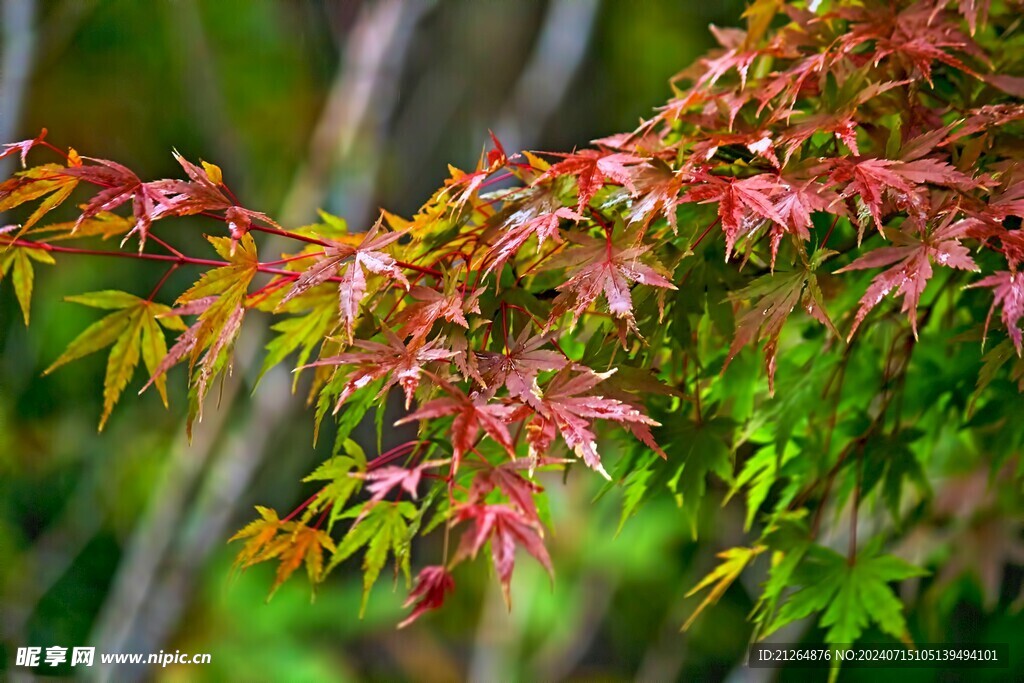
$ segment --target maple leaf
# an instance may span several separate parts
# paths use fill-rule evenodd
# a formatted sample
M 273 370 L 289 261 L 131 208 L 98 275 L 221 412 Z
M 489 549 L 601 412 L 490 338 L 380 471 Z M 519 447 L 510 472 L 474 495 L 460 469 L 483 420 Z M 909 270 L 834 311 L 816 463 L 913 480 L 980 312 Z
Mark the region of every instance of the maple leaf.
M 189 181 L 174 179 L 151 181 L 150 186 L 172 197 L 173 210 L 176 215 L 187 215 L 207 211 L 222 211 L 233 207 L 233 202 L 222 189 L 222 174 L 219 168 L 211 164 L 196 165 L 186 159 L 174 149 L 173 156 L 189 177 Z
M 526 427 L 531 458 L 537 458 L 548 451 L 556 435 L 560 434 L 570 449 L 590 467 L 606 478 L 611 479 L 602 465 L 597 449 L 596 436 L 592 429 L 592 421 L 598 419 L 658 426 L 659 423 L 624 401 L 590 393 L 596 386 L 613 374 L 614 370 L 603 374 L 589 371 L 572 374 L 573 368 L 567 368 L 556 374 L 543 390 L 535 388 L 537 396 L 535 413 Z
M 236 557 L 234 564 L 235 568 L 246 568 L 258 562 L 258 558 L 270 542 L 278 533 L 280 529 L 280 521 L 275 510 L 261 506 L 254 506 L 261 518 L 251 522 L 237 532 L 230 538 L 229 542 L 248 539 Z
M 426 343 L 415 338 L 407 345 L 387 327 L 381 329 L 387 343 L 359 340 L 354 340 L 353 345 L 364 350 L 356 352 L 348 352 L 322 359 L 303 367 L 317 367 L 338 366 L 348 373 L 348 378 L 336 404 L 335 411 L 339 410 L 341 406 L 352 393 L 378 379 L 390 376 L 377 395 L 382 396 L 396 384 L 401 385 L 405 393 L 406 409 L 410 406 L 426 363 L 448 359 L 454 356 L 455 352 L 442 347 L 445 341 L 442 336 Z
M 666 425 L 660 434 L 669 456 L 667 461 L 680 464 L 666 485 L 674 494 L 683 517 L 683 522 L 689 529 L 693 540 L 697 540 L 697 523 L 700 506 L 705 499 L 708 476 L 713 473 L 724 482 L 729 483 L 732 477 L 733 464 L 731 456 L 733 452 L 730 442 L 736 424 L 728 417 L 704 414 L 699 422 L 686 419 L 676 419 Z
M 809 230 L 813 225 L 811 213 L 827 211 L 838 217 L 846 215 L 845 205 L 839 202 L 839 195 L 824 185 L 811 180 L 801 183 L 783 182 L 781 195 L 776 198 L 776 208 L 783 219 L 782 223 L 773 223 L 770 229 L 771 268 L 774 269 L 779 247 L 785 234 L 791 234 L 801 240 L 807 241 L 811 238 Z
M 492 491 L 498 490 L 506 496 L 511 504 L 521 512 L 527 520 L 539 524 L 540 520 L 534 495 L 543 491 L 542 487 L 533 481 L 522 476 L 519 471 L 526 469 L 533 470 L 538 465 L 565 462 L 552 459 L 544 459 L 536 461 L 529 459 L 516 459 L 495 465 L 488 462 L 480 463 L 474 462 L 470 465 L 475 471 L 472 484 L 467 500 L 468 504 L 482 504 Z
M 417 576 L 415 584 L 403 606 L 405 609 L 413 606 L 413 611 L 398 625 L 399 630 L 410 625 L 426 612 L 440 608 L 443 604 L 447 594 L 453 592 L 455 587 L 453 578 L 443 566 L 436 565 L 424 567 Z
M 622 247 L 610 238 L 601 239 L 581 234 L 572 234 L 571 239 L 581 246 L 563 253 L 563 259 L 549 262 L 549 268 L 559 267 L 565 262 L 580 264 L 571 274 L 568 280 L 556 288 L 561 293 L 554 301 L 549 325 L 564 313 L 571 311 L 573 326 L 577 323 L 582 314 L 603 294 L 611 313 L 616 317 L 623 319 L 636 331 L 629 283 L 634 283 L 674 290 L 676 289 L 659 264 L 653 261 L 650 265 L 643 260 L 654 261 L 648 254 L 654 245 L 644 244 Z M 619 241 L 627 241 L 624 236 Z
M 169 198 L 167 211 L 179 216 L 208 212 L 222 211 L 232 240 L 232 251 L 240 238 L 249 232 L 253 221 L 258 220 L 279 229 L 279 225 L 264 213 L 238 206 L 224 191 L 222 171 L 218 166 L 204 161 L 201 166 L 191 163 L 175 150 L 174 157 L 184 169 L 190 180 L 186 181 L 174 179 L 160 180 L 147 183 L 150 188 L 166 194 Z
M 702 203 L 718 201 L 718 212 L 726 239 L 726 258 L 728 259 L 737 240 L 744 235 L 749 233 L 763 221 L 768 220 L 783 226 L 787 223 L 776 207 L 771 197 L 780 187 L 779 179 L 763 174 L 747 178 L 723 180 L 711 175 L 705 175 L 706 184 L 695 187 L 687 193 L 687 200 Z
M 961 0 L 958 3 L 958 10 L 967 20 L 971 35 L 973 36 L 979 26 L 987 23 L 991 0 Z
M 997 307 L 1002 308 L 1001 317 L 1019 357 L 1022 350 L 1022 332 L 1019 322 L 1024 316 L 1024 276 L 1014 271 L 999 271 L 969 285 L 968 288 L 985 287 L 991 287 L 993 291 L 993 303 L 986 318 L 985 331 L 986 336 L 992 316 Z
M 821 613 L 819 624 L 828 629 L 824 639 L 831 644 L 848 644 L 856 641 L 869 623 L 875 623 L 883 632 L 905 641 L 908 636 L 901 603 L 888 584 L 893 581 L 924 575 L 924 571 L 894 556 L 879 554 L 877 548 L 866 548 L 860 551 L 854 561 L 827 548 L 812 546 L 794 576 L 795 583 L 802 587 L 789 597 L 761 636 L 766 637 L 786 624 L 806 617 L 813 613 Z
M 977 182 L 959 171 L 947 162 L 935 159 L 919 159 L 912 161 L 905 161 L 871 158 L 855 161 L 839 158 L 832 176 L 833 181 L 840 183 L 849 182 L 842 196 L 858 196 L 868 210 L 877 228 L 883 233 L 881 208 L 886 190 L 895 194 L 898 208 L 912 211 L 920 216 L 924 215 L 925 204 L 921 196 L 917 195 L 916 187 L 927 183 L 964 189 L 969 189 L 977 186 Z
M 329 509 L 328 532 L 332 529 L 335 522 L 342 517 L 347 501 L 362 487 L 362 478 L 355 476 L 365 471 L 367 464 L 360 448 L 349 448 L 350 455 L 333 457 L 322 463 L 310 474 L 303 479 L 304 482 L 319 481 L 328 482 L 319 492 L 309 507 L 311 514 L 316 514 Z
M 559 243 L 563 241 L 560 234 L 559 225 L 561 220 L 579 221 L 585 219 L 582 215 L 560 205 L 549 212 L 525 217 L 521 216 L 523 209 L 515 213 L 504 224 L 506 231 L 489 249 L 486 257 L 487 261 L 486 273 L 500 269 L 503 264 L 517 253 L 520 248 L 532 237 L 536 237 L 538 254 L 547 238 Z
M 466 313 L 479 313 L 479 291 L 471 292 L 467 295 L 457 284 L 455 278 L 446 278 L 443 291 L 420 286 L 411 287 L 409 294 L 415 301 L 400 312 L 396 319 L 402 323 L 400 333 L 405 336 L 412 336 L 413 340 L 423 340 L 428 336 L 437 321 L 445 321 L 469 329 L 469 324 L 466 318 Z
M 241 327 L 246 309 L 245 302 L 249 284 L 258 270 L 259 264 L 255 243 L 250 235 L 245 235 L 238 243 L 239 249 L 234 249 L 234 241 L 224 237 L 207 237 L 217 252 L 229 265 L 207 271 L 198 281 L 178 298 L 179 307 L 173 311 L 177 316 L 198 314 L 198 320 L 181 335 L 152 373 L 150 380 L 143 389 L 162 378 L 169 369 L 188 356 L 190 360 L 190 371 L 199 360 L 199 368 L 190 385 L 190 397 L 187 430 L 190 435 L 195 418 L 202 419 L 202 406 L 210 381 L 227 367 L 233 346 Z
M 29 230 L 48 213 L 58 207 L 71 195 L 79 182 L 76 178 L 63 175 L 64 167 L 56 164 L 46 164 L 17 173 L 14 177 L 0 184 L 0 214 L 29 201 L 43 198 L 39 205 L 14 234 L 12 239 L 18 239 Z M 68 167 L 82 164 L 77 154 L 73 149 L 68 160 Z
M 419 463 L 413 467 L 391 466 L 379 467 L 371 471 L 356 473 L 350 475 L 367 481 L 366 489 L 372 494 L 371 501 L 382 501 L 396 486 L 407 492 L 413 499 L 417 499 L 417 489 L 425 470 L 448 463 L 448 460 L 431 460 Z
M 905 231 L 887 231 L 886 233 L 897 246 L 877 248 L 860 257 L 845 267 L 834 272 L 839 273 L 870 268 L 892 266 L 875 277 L 860 301 L 853 325 L 847 339 L 851 339 L 864 318 L 887 295 L 894 290 L 896 295 L 904 297 L 901 312 L 907 313 L 915 338 L 917 337 L 917 306 L 928 280 L 933 276 L 932 261 L 948 267 L 977 272 L 978 267 L 969 254 L 969 249 L 960 243 L 960 239 L 971 226 L 969 221 L 959 221 L 939 228 L 919 238 L 911 235 Z
M 134 172 L 120 164 L 108 160 L 89 157 L 82 157 L 95 163 L 91 165 L 72 166 L 62 170 L 63 174 L 103 187 L 85 206 L 76 223 L 76 227 L 103 211 L 111 211 L 127 202 L 132 201 L 135 224 L 123 240 L 122 245 L 134 234 L 139 235 L 139 249 L 141 253 L 153 221 L 174 213 L 179 200 L 162 188 L 159 183 L 143 183 Z
M 363 566 L 364 577 L 360 619 L 364 615 L 370 591 L 391 554 L 408 579 L 410 574 L 408 546 L 410 540 L 408 520 L 416 517 L 416 508 L 408 502 L 369 501 L 358 514 L 359 518 L 339 544 L 325 572 L 329 571 L 360 549 L 365 547 Z
M 506 424 L 514 409 L 506 405 L 488 402 L 487 397 L 475 392 L 468 396 L 458 388 L 436 377 L 435 382 L 449 395 L 424 404 L 418 410 L 396 421 L 395 426 L 415 421 L 437 418 L 450 415 L 454 416 L 451 428 L 450 438 L 453 449 L 451 472 L 457 472 L 463 455 L 474 447 L 477 434 L 481 429 L 508 452 L 514 459 L 515 453 L 513 443 Z
M 828 250 L 819 250 L 812 257 L 806 268 L 789 272 L 776 272 L 759 278 L 746 287 L 728 296 L 734 302 L 757 299 L 750 309 L 737 319 L 735 334 L 731 343 L 722 371 L 726 370 L 734 357 L 745 346 L 757 340 L 764 340 L 765 365 L 768 376 L 770 395 L 774 395 L 774 384 L 779 336 L 783 327 L 796 306 L 802 304 L 810 315 L 824 324 L 837 336 L 841 337 L 825 310 L 823 297 L 815 272 L 826 259 L 836 253 Z
M 278 589 L 300 566 L 305 565 L 310 582 L 314 585 L 321 581 L 325 573 L 323 565 L 323 550 L 335 552 L 334 540 L 325 532 L 296 521 L 281 521 L 274 510 L 257 506 L 260 517 L 237 532 L 228 542 L 248 539 L 235 561 L 235 567 L 242 570 L 259 563 L 275 559 L 280 561 L 268 599 L 272 598 Z
M 688 598 L 710 586 L 711 590 L 683 625 L 682 630 L 687 630 L 702 612 L 705 608 L 716 603 L 739 576 L 751 561 L 767 549 L 764 545 L 731 548 L 716 554 L 723 561 L 684 596 Z
M 55 261 L 47 251 L 28 247 L 14 247 L 0 253 L 0 282 L 9 274 L 26 327 L 30 321 L 31 298 L 34 286 L 34 272 L 33 261 L 49 265 L 55 265 Z M 5 243 L 0 237 L 0 244 Z
M 637 166 L 644 161 L 641 157 L 626 153 L 585 149 L 571 154 L 554 154 L 563 159 L 554 164 L 535 180 L 535 184 L 551 179 L 564 176 L 572 176 L 576 179 L 578 196 L 577 213 L 581 213 L 595 195 L 604 185 L 607 179 L 633 190 L 633 177 Z
M 700 89 L 709 88 L 715 85 L 725 74 L 734 69 L 740 77 L 740 90 L 745 88 L 749 69 L 757 58 L 763 53 L 759 50 L 745 49 L 742 43 L 725 50 L 714 51 L 698 61 L 698 66 L 703 68 L 703 72 L 694 87 Z M 719 32 L 720 36 L 725 35 L 724 32 Z M 773 5 L 778 3 L 773 0 Z
M 38 136 L 34 138 L 17 142 L 4 144 L 2 153 L 0 151 L 0 160 L 12 154 L 18 153 L 20 156 L 21 167 L 25 168 L 29 151 L 34 147 L 43 142 L 48 132 L 46 128 L 42 128 Z
M 404 289 L 409 290 L 409 284 L 394 258 L 381 250 L 401 237 L 403 233 L 394 232 L 378 235 L 382 224 L 379 218 L 374 226 L 369 230 L 357 246 L 336 242 L 324 250 L 324 256 L 297 278 L 292 288 L 282 300 L 279 307 L 332 277 L 338 276 L 339 306 L 340 319 L 344 327 L 350 341 L 361 304 L 366 295 L 366 276 L 364 271 L 386 276 L 398 283 Z
M 972 76 L 977 75 L 957 57 L 945 49 L 950 48 L 961 52 L 978 54 L 979 50 L 968 37 L 962 34 L 946 13 L 941 13 L 922 5 L 914 5 L 902 11 L 891 23 L 893 31 L 887 37 L 882 29 L 875 38 L 875 48 L 873 52 L 873 64 L 877 65 L 887 58 L 893 57 L 911 70 L 918 73 L 932 86 L 932 66 L 934 62 L 940 62 Z M 882 16 L 876 27 L 888 17 Z
M 674 233 L 677 232 L 677 223 L 676 208 L 682 201 L 682 187 L 688 176 L 682 172 L 676 172 L 662 162 L 652 161 L 640 168 L 635 177 L 635 191 L 633 201 L 627 216 L 627 222 L 631 224 L 639 222 L 646 228 L 659 213 L 665 216 Z
M 506 606 L 511 610 L 510 582 L 514 567 L 516 546 L 521 546 L 537 559 L 553 580 L 554 573 L 549 554 L 543 543 L 540 525 L 532 522 L 521 512 L 504 504 L 475 504 L 459 506 L 456 515 L 456 521 L 472 521 L 474 525 L 463 534 L 454 562 L 458 562 L 467 557 L 475 557 L 484 544 L 490 541 L 494 566 L 501 584 Z
M 104 382 L 104 404 L 99 426 L 101 431 L 141 358 L 150 374 L 155 372 L 166 353 L 166 343 L 160 325 L 172 329 L 183 329 L 179 317 L 166 315 L 172 311 L 168 306 L 151 302 L 124 292 L 108 290 L 68 297 L 64 300 L 96 308 L 116 311 L 90 326 L 71 342 L 65 352 L 43 372 L 48 374 L 67 363 L 111 346 Z M 155 384 L 166 406 L 167 400 L 164 378 L 160 377 Z
M 532 331 L 528 326 L 523 328 L 511 346 L 501 353 L 485 351 L 474 351 L 481 377 L 487 388 L 492 389 L 504 385 L 511 395 L 530 404 L 535 406 L 536 398 L 532 391 L 535 378 L 540 371 L 558 370 L 565 366 L 569 361 L 558 352 L 540 348 L 550 341 L 550 335 L 540 334 L 531 336 Z

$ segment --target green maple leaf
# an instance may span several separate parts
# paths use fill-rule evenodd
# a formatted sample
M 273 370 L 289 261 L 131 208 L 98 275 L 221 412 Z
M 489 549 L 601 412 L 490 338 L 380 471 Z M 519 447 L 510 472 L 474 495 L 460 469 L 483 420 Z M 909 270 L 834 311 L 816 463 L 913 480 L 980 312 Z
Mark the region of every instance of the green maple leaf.
M 678 419 L 663 430 L 658 437 L 659 443 L 665 443 L 669 461 L 681 463 L 668 485 L 675 495 L 677 503 L 682 510 L 689 524 L 693 538 L 697 539 L 697 515 L 706 491 L 706 481 L 708 474 L 713 473 L 728 483 L 732 477 L 732 452 L 729 443 L 735 425 L 732 420 L 722 417 L 712 417 L 698 423 Z
M 410 583 L 409 550 L 410 533 L 407 521 L 417 516 L 417 507 L 406 501 L 395 503 L 381 501 L 372 502 L 349 511 L 343 517 L 357 517 L 357 521 L 342 540 L 327 567 L 327 573 L 360 549 L 365 547 L 363 566 L 364 587 L 360 613 L 360 618 L 364 615 L 370 592 L 386 562 L 389 554 L 395 556 L 396 566 L 400 567 L 406 578 L 406 582 Z
M 279 334 L 266 345 L 267 353 L 259 374 L 260 379 L 271 368 L 282 362 L 286 357 L 298 349 L 299 351 L 296 367 L 299 368 L 307 363 L 315 347 L 322 343 L 337 322 L 337 295 L 330 290 L 317 295 L 311 294 L 293 301 L 297 304 L 302 304 L 311 309 L 306 314 L 284 319 L 274 324 L 271 329 Z M 295 391 L 301 373 L 297 370 L 293 375 L 292 391 Z
M 331 510 L 328 522 L 328 532 L 332 529 L 335 522 L 342 517 L 347 501 L 362 487 L 363 479 L 353 475 L 366 471 L 366 459 L 360 446 L 355 442 L 347 438 L 343 444 L 348 455 L 333 457 L 321 464 L 309 475 L 303 479 L 304 482 L 319 481 L 328 482 L 308 509 L 307 515 L 311 516 L 328 508 Z
M 99 425 L 101 431 L 111 412 L 134 373 L 141 358 L 150 374 L 154 373 L 167 351 L 166 343 L 160 326 L 170 329 L 183 330 L 184 326 L 178 317 L 169 314 L 172 310 L 167 306 L 142 299 L 126 292 L 107 290 L 66 297 L 67 301 L 114 312 L 91 325 L 72 341 L 64 352 L 43 374 L 49 374 L 63 365 L 110 346 L 104 385 L 104 404 Z M 161 376 L 154 380 L 163 401 L 167 405 L 165 377 Z
M 34 280 L 34 270 L 32 261 L 53 265 L 55 261 L 47 251 L 41 249 L 27 248 L 12 248 L 5 252 L 0 253 L 0 280 L 10 273 L 16 297 L 23 314 L 24 321 L 27 327 L 30 320 L 30 306 Z
M 752 456 L 746 460 L 740 472 L 736 477 L 725 501 L 726 502 L 742 488 L 747 486 L 747 510 L 744 528 L 749 531 L 755 516 L 766 499 L 773 485 L 784 476 L 784 467 L 799 453 L 796 448 L 786 448 L 780 457 L 774 443 L 761 448 Z M 778 505 L 787 505 L 791 496 L 788 496 Z
M 820 613 L 819 625 L 828 629 L 825 638 L 829 644 L 850 644 L 856 642 L 868 625 L 874 623 L 884 632 L 903 641 L 909 640 L 901 603 L 889 586 L 891 582 L 925 574 L 923 570 L 894 556 L 879 554 L 875 544 L 862 550 L 853 562 L 837 552 L 818 546 L 812 546 L 808 551 L 805 559 L 792 573 L 792 579 L 802 587 L 791 595 L 765 630 L 761 637 L 769 635 L 783 626 L 816 613 Z

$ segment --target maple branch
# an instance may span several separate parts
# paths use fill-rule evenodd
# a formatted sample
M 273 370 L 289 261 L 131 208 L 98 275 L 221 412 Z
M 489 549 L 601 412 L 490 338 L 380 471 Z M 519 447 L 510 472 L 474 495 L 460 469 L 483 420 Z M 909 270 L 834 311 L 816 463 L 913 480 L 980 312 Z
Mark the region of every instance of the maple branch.
M 1 243 L 24 248 L 38 249 L 46 252 L 134 259 L 186 264 L 191 265 L 220 267 L 231 264 L 224 261 L 198 258 L 194 257 L 132 252 L 103 250 L 60 246 L 44 242 L 38 242 L 21 239 L 0 240 Z
M 171 255 L 92 249 L 60 246 L 49 243 L 18 239 L 9 240 L 0 238 L 0 244 L 6 244 L 26 248 L 38 249 L 46 252 L 134 259 L 138 260 L 155 261 L 185 265 L 216 267 L 232 266 L 231 262 L 213 259 L 207 259 L 188 256 L 176 251 L 177 256 Z M 301 273 L 273 267 L 265 263 L 259 263 L 253 267 L 257 272 L 291 278 L 300 278 Z M 334 276 L 325 281 L 340 282 L 341 278 Z

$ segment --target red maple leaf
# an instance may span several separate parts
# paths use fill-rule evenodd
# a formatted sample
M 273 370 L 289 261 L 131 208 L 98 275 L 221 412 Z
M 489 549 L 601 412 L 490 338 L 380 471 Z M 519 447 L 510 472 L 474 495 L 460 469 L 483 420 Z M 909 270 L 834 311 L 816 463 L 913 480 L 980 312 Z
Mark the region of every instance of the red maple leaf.
M 417 576 L 415 584 L 403 606 L 407 608 L 414 605 L 413 610 L 406 619 L 399 623 L 398 628 L 403 628 L 413 623 L 425 612 L 440 608 L 443 604 L 447 594 L 453 592 L 455 587 L 453 578 L 443 566 L 427 566 L 422 569 Z
M 479 292 L 467 294 L 452 281 L 446 282 L 444 293 L 428 287 L 417 286 L 410 289 L 410 296 L 417 301 L 401 311 L 396 319 L 403 322 L 400 333 L 418 340 L 428 336 L 435 322 L 442 320 L 468 329 L 469 325 L 465 315 L 472 312 L 479 313 Z
M 407 345 L 387 327 L 381 329 L 387 343 L 359 340 L 354 340 L 352 344 L 364 351 L 347 352 L 319 360 L 296 370 L 310 367 L 337 366 L 350 374 L 335 406 L 336 413 L 348 397 L 361 388 L 383 377 L 388 377 L 380 392 L 382 396 L 397 383 L 401 386 L 405 394 L 405 407 L 410 406 L 426 364 L 451 358 L 456 352 L 441 347 L 445 339 L 437 338 L 427 343 L 414 339 Z
M 968 286 L 972 287 L 991 287 L 993 291 L 993 302 L 985 322 L 985 333 L 987 334 L 992 315 L 998 306 L 1002 309 L 1001 318 L 1013 343 L 1019 356 L 1022 350 L 1022 331 L 1018 323 L 1024 316 L 1024 276 L 1017 272 L 1005 271 L 999 271 Z
M 779 215 L 783 219 L 781 223 L 774 223 L 770 229 L 771 265 L 773 269 L 780 243 L 785 234 L 791 234 L 802 240 L 806 241 L 810 239 L 809 229 L 813 226 L 812 217 L 813 212 L 828 211 L 837 216 L 846 215 L 845 205 L 839 202 L 838 194 L 823 184 L 813 181 L 795 181 L 782 179 L 780 193 L 775 199 L 775 207 Z
M 522 209 L 513 214 L 505 223 L 506 230 L 496 242 L 489 249 L 486 258 L 487 262 L 486 273 L 499 268 L 509 259 L 532 237 L 536 237 L 538 253 L 546 239 L 550 239 L 559 243 L 563 242 L 559 229 L 560 220 L 580 221 L 585 217 L 568 208 L 559 206 L 544 213 L 534 214 L 530 211 Z
M 492 491 L 498 490 L 508 498 L 510 503 L 520 511 L 529 521 L 539 524 L 540 520 L 533 494 L 543 492 L 543 487 L 519 474 L 519 470 L 531 469 L 537 464 L 528 459 L 517 459 L 504 462 L 496 466 L 488 462 L 480 463 L 472 462 L 472 468 L 476 470 L 467 500 L 468 504 L 482 504 Z M 548 460 L 544 462 L 563 462 Z
M 560 434 L 569 448 L 590 467 L 607 478 L 611 478 L 602 465 L 592 426 L 593 420 L 599 419 L 656 426 L 660 424 L 629 403 L 599 394 L 591 393 L 595 387 L 610 376 L 614 371 L 599 374 L 589 370 L 573 375 L 570 367 L 556 374 L 537 397 L 538 405 L 526 427 L 531 459 L 548 452 L 556 436 Z
M 350 475 L 368 482 L 367 489 L 372 495 L 370 500 L 377 501 L 382 501 L 396 486 L 408 493 L 413 499 L 417 499 L 417 489 L 425 470 L 442 465 L 447 464 L 448 460 L 432 460 L 423 462 L 411 467 L 393 466 L 379 467 L 369 472 L 355 472 Z
M 454 416 L 451 428 L 450 437 L 453 450 L 452 473 L 458 470 L 463 455 L 475 447 L 477 435 L 481 429 L 508 452 L 514 459 L 515 455 L 514 446 L 506 425 L 515 408 L 503 404 L 489 402 L 487 397 L 476 392 L 467 395 L 458 388 L 445 381 L 435 377 L 437 384 L 443 388 L 448 395 L 428 402 L 417 410 L 396 422 L 396 426 L 414 421 L 439 418 L 450 415 Z
M 187 215 L 207 211 L 221 211 L 229 208 L 234 204 L 205 169 L 190 162 L 174 150 L 174 157 L 186 172 L 190 180 L 170 179 L 154 181 L 149 185 L 175 198 L 173 202 L 176 215 Z
M 991 0 L 961 0 L 958 4 L 958 9 L 962 15 L 966 18 L 971 35 L 974 35 L 978 26 L 987 22 Z
M 537 399 L 532 388 L 537 374 L 542 371 L 558 370 L 565 366 L 569 361 L 558 352 L 541 348 L 550 341 L 550 336 L 541 334 L 533 336 L 529 327 L 524 327 L 512 345 L 502 353 L 483 351 L 475 352 L 480 374 L 488 389 L 493 390 L 502 385 L 506 387 L 511 395 L 530 404 L 534 404 Z
M 34 138 L 12 143 L 3 144 L 3 150 L 0 154 L 0 160 L 12 154 L 19 153 L 21 165 L 25 169 L 29 151 L 35 146 L 40 144 L 45 138 L 48 132 L 46 128 L 42 128 L 38 136 Z
M 660 264 L 653 263 L 649 265 L 641 260 L 654 246 L 634 243 L 627 247 L 618 246 L 611 238 L 600 239 L 581 234 L 573 234 L 570 238 L 581 246 L 564 253 L 562 261 L 583 264 L 574 270 L 570 278 L 556 288 L 561 293 L 554 301 L 551 319 L 555 319 L 571 310 L 574 325 L 587 308 L 593 304 L 602 293 L 613 316 L 626 320 L 635 331 L 630 284 L 635 283 L 675 290 L 675 286 L 668 279 Z M 551 260 L 551 267 L 563 265 L 560 261 Z
M 831 177 L 836 183 L 848 183 L 843 196 L 858 196 L 873 218 L 877 228 L 882 231 L 882 205 L 886 191 L 893 193 L 898 209 L 916 212 L 921 217 L 927 204 L 917 190 L 918 186 L 928 183 L 965 189 L 978 186 L 976 182 L 945 161 L 934 159 L 919 159 L 911 161 L 871 158 L 854 160 L 839 158 Z
M 473 526 L 463 534 L 455 561 L 468 557 L 475 557 L 484 544 L 490 541 L 493 562 L 500 581 L 506 605 L 511 609 L 510 582 L 514 566 L 516 546 L 521 546 L 537 559 L 553 579 L 554 573 L 550 558 L 541 536 L 539 524 L 530 521 L 522 512 L 502 504 L 475 504 L 462 506 L 458 509 L 456 519 L 460 521 L 472 520 Z
M 360 304 L 366 295 L 366 276 L 364 271 L 386 276 L 408 291 L 410 285 L 393 257 L 381 250 L 401 237 L 403 232 L 392 232 L 379 235 L 382 220 L 378 220 L 357 246 L 336 242 L 324 249 L 324 256 L 302 274 L 295 282 L 292 288 L 282 300 L 280 306 L 336 275 L 341 279 L 338 284 L 340 320 L 345 327 L 347 335 L 351 339 Z
M 663 163 L 654 162 L 644 165 L 637 173 L 634 180 L 635 190 L 633 201 L 628 213 L 628 223 L 640 222 L 645 228 L 659 214 L 664 215 L 675 234 L 677 230 L 676 208 L 682 201 L 682 187 L 688 176 L 682 172 L 676 172 Z
M 855 270 L 893 266 L 875 277 L 863 296 L 848 338 L 852 337 L 867 314 L 886 296 L 895 289 L 895 295 L 904 297 L 901 312 L 907 313 L 915 336 L 917 336 L 917 306 L 926 284 L 933 274 L 932 261 L 948 267 L 975 271 L 979 268 L 969 254 L 969 250 L 959 242 L 974 222 L 963 220 L 937 229 L 921 238 L 914 237 L 907 231 L 887 231 L 888 235 L 896 245 L 874 249 L 835 273 L 840 273 Z
M 578 198 L 577 212 L 581 214 L 593 197 L 604 185 L 607 179 L 633 190 L 633 177 L 636 171 L 636 167 L 645 161 L 640 157 L 626 153 L 585 149 L 572 154 L 556 154 L 564 159 L 553 165 L 536 179 L 535 184 L 554 178 L 567 175 L 576 177 Z
M 707 183 L 690 189 L 686 200 L 704 203 L 718 201 L 718 212 L 726 239 L 726 257 L 728 258 L 737 240 L 767 220 L 783 226 L 785 221 L 774 204 L 772 196 L 780 187 L 779 179 L 766 174 L 741 179 L 732 178 L 725 180 L 705 173 L 702 179 Z
M 111 211 L 127 202 L 132 201 L 135 224 L 125 237 L 122 244 L 134 234 L 139 235 L 139 249 L 141 253 L 153 221 L 176 212 L 178 199 L 161 187 L 160 182 L 144 183 L 129 169 L 110 160 L 82 157 L 96 163 L 92 165 L 72 166 L 62 170 L 62 174 L 69 175 L 104 188 L 89 201 L 75 224 L 75 231 L 85 221 L 102 212 Z

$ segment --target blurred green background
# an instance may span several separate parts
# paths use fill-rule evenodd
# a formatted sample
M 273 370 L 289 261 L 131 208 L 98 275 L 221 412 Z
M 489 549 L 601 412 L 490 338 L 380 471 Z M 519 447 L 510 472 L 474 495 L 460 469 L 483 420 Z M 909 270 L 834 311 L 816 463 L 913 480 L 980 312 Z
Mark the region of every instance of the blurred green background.
M 183 438 L 183 374 L 171 374 L 172 408 L 165 412 L 153 391 L 137 399 L 141 372 L 102 434 L 97 434 L 104 361 L 99 355 L 43 378 L 39 374 L 97 314 L 61 300 L 66 294 L 120 287 L 144 296 L 164 273 L 150 265 L 82 257 L 61 259 L 38 275 L 31 328 L 24 328 L 10 287 L 0 287 L 0 673 L 13 671 L 16 646 L 90 645 L 106 652 L 206 652 L 213 664 L 161 669 L 124 666 L 98 674 L 106 680 L 239 681 L 423 680 L 768 680 L 773 673 L 742 668 L 751 600 L 740 583 L 685 636 L 678 629 L 696 604 L 684 594 L 714 563 L 713 552 L 740 542 L 742 509 L 731 502 L 697 545 L 691 541 L 670 500 L 654 501 L 613 538 L 621 503 L 615 492 L 593 503 L 597 482 L 588 477 L 548 481 L 555 529 L 550 544 L 557 574 L 553 587 L 533 560 L 523 556 L 516 569 L 510 615 L 484 559 L 457 571 L 458 590 L 445 609 L 397 632 L 405 589 L 382 580 L 363 620 L 357 619 L 361 582 L 357 567 L 337 570 L 312 601 L 304 579 L 291 580 L 266 604 L 273 568 L 263 567 L 233 577 L 227 538 L 262 504 L 289 511 L 313 491 L 299 481 L 325 453 L 311 446 L 312 415 L 290 391 L 287 371 L 268 374 L 254 393 L 264 322 L 250 320 L 233 377 L 187 447 Z M 170 150 L 218 163 L 243 203 L 295 227 L 313 219 L 319 205 L 364 226 L 379 205 L 408 216 L 444 180 L 448 164 L 473 166 L 493 128 L 510 149 L 565 150 L 631 127 L 670 94 L 668 79 L 711 46 L 707 24 L 738 25 L 743 2 L 548 0 L 349 1 L 147 0 L 3 0 L 0 130 L 6 141 L 32 137 L 45 125 L 52 143 L 127 164 L 146 179 L 180 174 Z M 965 628 L 1011 632 L 1022 624 L 983 616 L 980 594 L 964 588 Z M 173 242 L 200 254 L 207 223 L 179 221 L 162 228 Z M 191 273 L 176 273 L 163 291 L 167 299 L 187 285 Z M 439 551 L 427 545 L 416 550 L 421 562 L 433 561 Z

